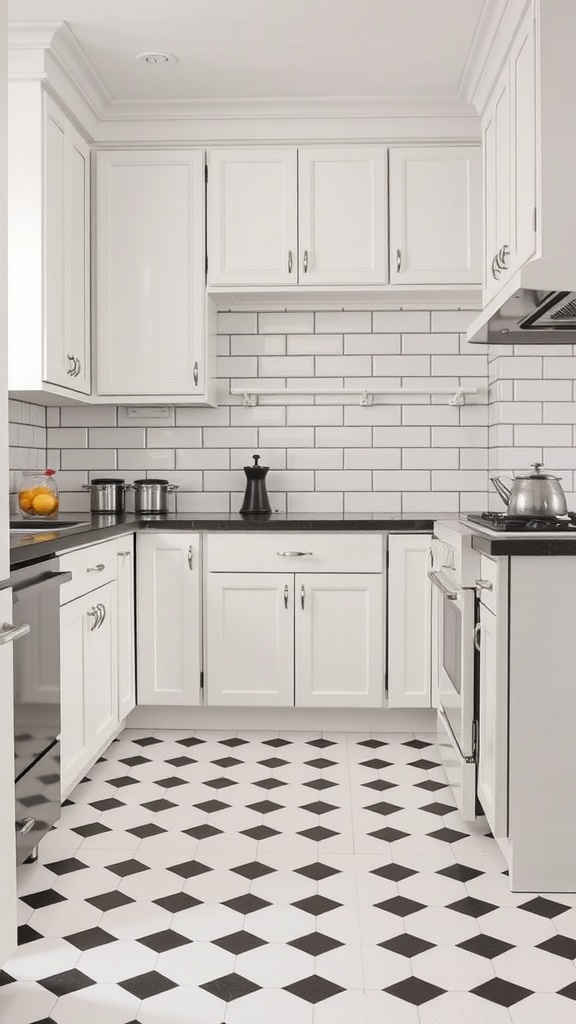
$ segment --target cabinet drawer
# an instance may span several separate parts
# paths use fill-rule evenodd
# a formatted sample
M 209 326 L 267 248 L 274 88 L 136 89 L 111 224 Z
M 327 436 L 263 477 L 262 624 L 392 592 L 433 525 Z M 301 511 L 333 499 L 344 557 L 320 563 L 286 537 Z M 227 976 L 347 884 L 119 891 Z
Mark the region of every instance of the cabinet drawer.
M 383 568 L 383 539 L 380 533 L 357 533 L 275 532 L 255 534 L 242 533 L 209 534 L 207 538 L 207 567 L 209 572 L 335 572 L 352 572 L 381 573 Z
M 496 614 L 497 608 L 498 562 L 484 555 L 481 555 L 480 562 L 480 578 L 488 583 L 492 584 L 492 589 L 484 588 L 480 588 L 480 600 L 483 605 Z
M 117 555 L 118 545 L 116 539 L 69 552 L 60 556 L 60 570 L 72 572 L 72 579 L 61 587 L 60 603 L 62 605 L 92 590 L 116 579 L 117 571 Z

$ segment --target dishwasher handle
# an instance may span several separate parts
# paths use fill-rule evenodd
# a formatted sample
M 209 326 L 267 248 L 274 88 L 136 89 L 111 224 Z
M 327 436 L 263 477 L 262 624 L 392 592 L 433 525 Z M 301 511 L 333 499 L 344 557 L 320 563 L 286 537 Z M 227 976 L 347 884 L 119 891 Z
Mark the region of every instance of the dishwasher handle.
M 15 641 L 30 633 L 30 625 L 25 623 L 20 625 L 13 625 L 13 624 L 4 622 L 4 623 L 0 625 L 0 646 L 10 642 Z
M 33 578 L 30 582 L 19 585 L 17 583 L 13 585 L 13 598 L 14 602 L 33 596 L 41 591 L 51 588 L 59 587 L 72 579 L 72 574 L 69 570 L 65 572 L 56 572 L 43 574 L 39 577 Z

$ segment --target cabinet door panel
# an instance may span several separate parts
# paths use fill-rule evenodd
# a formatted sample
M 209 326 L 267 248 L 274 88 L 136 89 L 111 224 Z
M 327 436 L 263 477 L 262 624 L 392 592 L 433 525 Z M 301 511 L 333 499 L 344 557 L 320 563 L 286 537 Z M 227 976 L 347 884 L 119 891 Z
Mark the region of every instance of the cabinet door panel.
M 118 723 L 117 658 L 116 635 L 116 583 L 110 583 L 87 595 L 100 612 L 99 624 L 89 632 L 89 650 L 90 658 L 88 667 L 90 716 L 90 754 L 95 755 L 112 736 Z
M 297 165 L 296 150 L 292 148 L 212 150 L 209 155 L 208 203 L 208 282 L 213 285 L 288 285 L 297 283 Z
M 352 285 L 385 284 L 387 279 L 386 224 L 386 151 L 384 147 L 347 146 L 338 148 L 319 147 L 315 148 L 304 147 L 299 150 L 299 284 L 333 284 Z
M 86 684 L 86 676 L 89 659 L 88 647 L 89 625 L 88 609 L 94 605 L 90 594 L 62 606 L 60 616 L 61 667 L 61 779 L 62 791 L 66 792 L 88 763 L 90 755 L 90 729 L 88 699 L 88 688 Z
M 481 277 L 481 151 L 479 147 L 437 147 L 390 149 L 390 282 L 410 284 L 458 284 L 479 282 Z
M 135 706 L 135 644 L 134 541 L 133 537 L 123 537 L 118 540 L 117 564 L 117 639 L 118 661 L 118 718 L 121 722 Z
M 295 601 L 296 639 L 296 702 L 298 706 L 373 707 L 381 706 L 383 701 L 383 660 L 384 630 L 382 578 L 380 574 L 297 574 L 296 579 Z
M 70 351 L 80 363 L 79 372 L 73 377 L 67 377 L 67 386 L 89 394 L 91 381 L 90 352 L 90 298 L 89 289 L 90 285 L 89 160 L 89 148 L 75 130 L 70 126 L 68 157 L 69 184 L 68 189 L 68 280 L 69 284 L 67 297 L 68 315 L 68 343 Z
M 12 673 L 13 669 L 13 644 L 7 643 L 0 646 L 0 732 L 0 876 L 2 880 L 2 911 L 0 915 L 0 964 L 4 964 L 12 954 L 17 944 L 16 915 L 16 870 L 14 832 L 15 814 L 14 787 L 14 727 Z M 0 622 L 12 622 L 12 590 L 0 590 Z
M 44 324 L 45 334 L 44 377 L 48 382 L 70 388 L 72 378 L 67 372 L 70 365 L 68 348 L 67 283 L 66 229 L 68 221 L 66 209 L 67 169 L 67 120 L 54 104 L 46 97 L 44 124 L 44 164 L 45 192 L 43 233 L 44 301 Z
M 532 9 L 513 49 L 511 57 L 511 92 L 513 100 L 512 121 L 512 148 L 514 195 L 512 218 L 512 260 L 515 267 L 520 267 L 535 253 L 536 247 L 535 213 L 537 204 L 536 177 L 537 158 L 536 153 L 536 66 L 534 13 Z
M 388 706 L 393 707 L 429 707 L 431 702 L 431 585 L 428 578 L 430 539 L 429 535 L 403 536 L 391 536 L 389 540 L 388 594 Z
M 201 587 L 200 564 L 200 543 L 198 534 L 183 534 L 175 531 L 170 534 L 153 534 L 138 537 L 138 661 L 137 698 L 139 704 L 196 705 L 200 702 L 200 601 Z
M 203 339 L 203 283 L 204 279 L 203 178 L 204 159 L 201 151 L 182 151 L 98 153 L 97 160 L 97 299 L 98 389 L 100 394 L 155 395 L 199 394 L 202 389 L 204 369 L 201 356 Z
M 509 275 L 511 263 L 510 254 L 511 242 L 511 151 L 509 70 L 507 66 L 494 90 L 484 128 L 485 156 L 485 203 L 486 233 L 485 256 L 486 290 L 485 301 L 495 295 Z M 507 250 L 506 267 L 498 266 L 494 261 L 505 246 Z
M 292 706 L 294 702 L 294 576 L 290 574 L 246 573 L 209 573 L 207 583 L 207 698 L 210 705 Z

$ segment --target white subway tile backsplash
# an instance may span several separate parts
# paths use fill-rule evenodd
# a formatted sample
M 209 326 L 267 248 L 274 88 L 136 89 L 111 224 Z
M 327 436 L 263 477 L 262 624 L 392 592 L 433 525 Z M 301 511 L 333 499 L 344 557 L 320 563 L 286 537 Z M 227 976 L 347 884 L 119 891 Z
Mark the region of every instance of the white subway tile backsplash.
M 432 489 L 436 491 L 457 491 L 461 492 L 466 491 L 479 491 L 486 488 L 487 483 L 486 472 L 479 470 L 462 470 L 448 471 L 441 470 L 437 471 L 432 471 Z
M 60 409 L 60 425 L 63 427 L 85 427 L 90 426 L 111 427 L 116 426 L 117 420 L 117 410 L 115 406 L 99 405 L 93 405 L 79 406 L 65 406 Z
M 402 493 L 409 491 L 430 491 L 430 472 L 422 470 L 385 470 L 385 471 L 374 471 L 374 490 L 379 491 L 398 491 Z
M 271 470 L 267 478 L 267 488 L 273 492 L 278 492 L 289 493 L 299 491 L 306 492 L 310 492 L 314 490 L 314 474 L 312 471 L 282 470 Z
M 509 378 L 514 380 L 525 379 L 541 379 L 543 375 L 542 370 L 542 357 L 518 356 L 500 356 L 496 363 L 498 364 L 495 372 L 502 378 Z M 550 376 L 553 374 L 548 374 L 545 376 Z
M 432 332 L 454 332 L 461 333 L 467 331 L 470 324 L 478 314 L 478 311 L 472 310 L 436 310 L 431 312 L 431 328 Z
M 393 425 L 399 425 L 401 421 L 401 406 L 397 405 L 388 405 L 380 403 L 376 403 L 371 406 L 363 407 L 358 404 L 347 406 L 344 410 L 344 423 L 348 426 L 376 425 L 380 426 Z
M 160 427 L 156 428 L 148 428 L 147 433 L 147 448 L 187 448 L 200 447 L 202 444 L 202 430 L 198 427 Z
M 258 369 L 257 357 L 253 356 L 218 356 L 217 361 L 217 371 L 219 377 L 257 377 Z
M 406 448 L 402 453 L 402 468 L 410 470 L 429 469 L 459 469 L 459 450 L 455 448 Z
M 61 451 L 60 461 L 62 469 L 81 470 L 96 469 L 104 471 L 124 468 L 121 464 L 119 456 L 124 453 L 119 453 L 115 450 L 65 449 Z M 51 466 L 57 470 L 56 459 L 49 456 Z
M 461 447 L 486 447 L 488 438 L 487 427 L 432 427 L 432 445 L 441 447 L 448 446 Z
M 245 475 L 241 470 L 231 471 L 214 471 L 208 470 L 203 472 L 203 487 L 204 491 L 224 491 L 226 492 L 239 491 L 245 487 L 246 481 Z
M 259 442 L 264 447 L 274 447 L 289 448 L 293 446 L 299 447 L 314 446 L 314 428 L 310 426 L 308 427 L 261 427 L 259 430 Z
M 230 339 L 230 356 L 281 356 L 286 354 L 286 338 L 282 335 L 275 336 L 257 335 L 233 335 Z
M 347 377 L 370 376 L 372 372 L 372 357 L 368 355 L 360 356 L 345 355 L 343 356 L 317 356 L 315 359 L 315 369 L 316 377 Z
M 555 379 L 546 381 L 540 380 L 516 380 L 513 385 L 514 389 L 514 400 L 519 401 L 550 401 L 561 402 L 566 401 L 571 402 L 573 398 L 573 387 L 572 380 Z
M 398 513 L 402 511 L 402 495 L 398 492 L 352 492 L 344 494 L 345 513 L 356 513 L 360 515 L 364 513 Z
M 368 469 L 372 470 L 383 469 L 400 469 L 402 464 L 402 450 L 398 448 L 374 448 L 352 448 L 344 450 L 344 465 L 346 469 Z
M 215 408 L 204 408 L 178 407 L 175 411 L 175 425 L 178 427 L 197 427 L 220 426 L 228 426 L 230 422 L 230 407 L 226 406 L 219 406 Z M 158 423 L 151 423 L 146 426 L 158 426 Z
M 151 449 L 144 450 L 135 449 L 118 451 L 118 469 L 150 471 L 151 475 L 159 474 L 163 471 L 168 471 L 175 468 L 175 449 Z M 99 453 L 95 450 L 88 453 L 96 455 Z M 107 454 L 103 449 L 101 454 Z
M 287 450 L 287 463 L 288 469 L 299 470 L 312 469 L 334 469 L 338 470 L 343 468 L 343 454 L 342 449 L 331 449 L 309 448 L 300 449 L 296 448 L 292 448 Z
M 288 426 L 338 426 L 342 425 L 344 411 L 342 405 L 331 405 L 321 406 L 317 405 L 307 406 L 288 406 L 287 411 L 287 419 L 286 421 Z
M 286 422 L 286 406 L 280 406 L 258 405 L 253 407 L 246 407 L 240 406 L 231 408 L 231 426 L 285 426 Z
M 347 355 L 367 355 L 400 354 L 401 350 L 401 335 L 397 333 L 383 334 L 385 333 L 374 333 L 370 334 L 348 334 L 344 335 L 344 353 Z
M 394 333 L 404 333 L 408 332 L 417 333 L 430 332 L 430 312 L 405 310 L 403 311 L 373 311 L 373 332 Z
M 89 446 L 92 448 L 141 448 L 145 447 L 146 441 L 146 436 L 144 428 L 139 427 L 129 428 L 107 428 L 91 427 L 88 431 Z M 53 438 L 50 443 L 54 444 Z M 148 443 L 151 443 L 148 437 Z
M 386 377 L 393 376 L 408 377 L 425 376 L 429 379 L 430 371 L 430 355 L 384 355 L 384 356 L 373 356 L 373 368 L 375 377 Z
M 341 355 L 343 352 L 343 340 L 341 335 L 296 335 L 287 337 L 286 351 L 288 355 L 292 356 L 297 355 Z
M 412 492 L 403 496 L 402 508 L 404 513 L 410 514 L 435 515 L 441 518 L 445 514 L 451 514 L 459 511 L 459 494 L 455 492 L 420 493 Z
M 230 495 L 227 493 L 213 492 L 205 492 L 201 493 L 178 493 L 176 498 L 177 502 L 177 509 L 179 513 L 191 513 L 189 514 L 202 513 L 227 514 L 230 510 Z
M 457 373 L 461 377 L 466 374 L 469 375 L 484 375 L 487 371 L 487 361 L 485 355 L 458 355 L 451 356 L 437 355 L 433 355 L 431 361 L 432 376 L 448 375 Z
M 309 514 L 332 513 L 339 513 L 344 511 L 344 496 L 342 492 L 318 492 L 308 493 L 298 492 L 296 493 L 288 493 L 287 498 L 287 511 L 290 513 Z
M 524 425 L 515 425 L 514 430 L 514 443 L 521 446 L 537 445 L 558 446 L 571 446 L 573 442 L 572 426 L 567 424 L 537 424 L 532 426 Z
M 176 449 L 176 470 L 228 469 L 230 465 L 230 448 L 209 448 L 207 449 Z
M 372 428 L 368 426 L 362 426 L 360 427 L 320 427 L 316 428 L 316 444 L 320 447 L 370 447 L 372 443 Z
M 258 333 L 258 320 L 257 313 L 253 312 L 238 312 L 219 312 L 217 316 L 217 326 L 218 334 L 230 335 L 237 334 L 254 334 Z
M 460 409 L 446 405 L 446 399 L 443 405 L 420 405 L 412 404 L 404 406 L 402 410 L 402 421 L 404 425 L 440 425 L 449 426 L 458 424 L 460 417 Z
M 215 427 L 203 428 L 203 446 L 220 448 L 224 447 L 233 448 L 237 446 L 246 447 L 254 447 L 257 443 L 257 429 L 254 427 L 235 428 Z
M 314 333 L 314 313 L 306 311 L 284 311 L 280 312 L 269 312 L 259 313 L 258 320 L 258 334 L 280 334 L 285 335 L 298 333 L 309 334 Z
M 260 377 L 271 378 L 275 378 L 314 377 L 314 358 L 311 354 L 307 356 L 287 356 L 283 357 L 267 356 L 261 356 L 258 360 L 258 373 Z
M 403 426 L 399 427 L 374 427 L 374 445 L 378 447 L 390 447 L 394 448 L 417 447 L 428 447 L 430 444 L 430 428 L 423 426 Z
M 372 491 L 372 473 L 368 470 L 347 470 L 337 471 L 328 471 L 320 470 L 315 473 L 315 485 L 317 491 L 340 491 L 344 492 L 355 491 Z
M 543 374 L 544 378 L 559 378 L 564 379 L 569 378 L 576 379 L 576 356 L 568 357 L 557 357 L 544 357 L 543 362 Z
M 320 311 L 315 314 L 315 327 L 316 333 L 342 334 L 355 333 L 370 333 L 372 329 L 372 313 L 368 311 Z
M 576 402 L 553 402 L 551 403 L 544 403 L 542 419 L 544 423 L 565 423 L 576 424 Z M 530 422 L 539 422 L 536 418 Z
M 446 333 L 444 334 L 414 334 L 406 333 L 402 335 L 402 353 L 407 355 L 414 354 L 455 354 L 459 352 L 459 335 Z
M 275 470 L 281 470 L 286 468 L 286 449 L 280 448 L 272 448 L 266 449 L 259 446 L 245 449 L 236 448 L 230 449 L 230 469 L 243 469 L 244 467 L 253 465 L 253 455 L 257 453 L 260 457 L 260 464 Z

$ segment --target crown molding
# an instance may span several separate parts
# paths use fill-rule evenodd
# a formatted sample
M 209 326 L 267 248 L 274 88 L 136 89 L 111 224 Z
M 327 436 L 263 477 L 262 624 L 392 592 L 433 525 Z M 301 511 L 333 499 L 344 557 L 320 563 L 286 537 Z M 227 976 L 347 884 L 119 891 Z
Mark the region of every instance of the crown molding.
M 69 27 L 64 21 L 53 39 L 51 50 L 75 86 L 85 99 L 93 108 L 98 117 L 102 119 L 107 109 L 113 104 L 113 98 Z
M 459 87 L 459 94 L 464 101 L 472 105 L 478 113 L 482 115 L 496 79 L 504 65 L 511 42 L 520 23 L 532 0 L 486 0 L 484 4 Z

